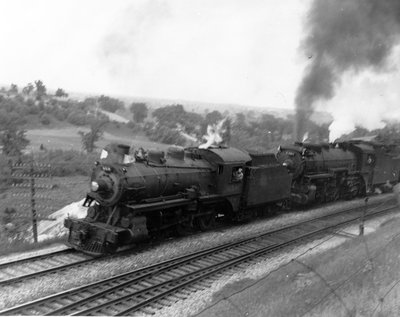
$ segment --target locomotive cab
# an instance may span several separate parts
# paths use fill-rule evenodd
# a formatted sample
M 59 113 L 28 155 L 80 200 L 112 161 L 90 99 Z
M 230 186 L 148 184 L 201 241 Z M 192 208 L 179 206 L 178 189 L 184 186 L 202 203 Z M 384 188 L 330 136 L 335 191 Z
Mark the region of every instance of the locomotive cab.
M 251 157 L 246 153 L 237 149 L 222 147 L 211 147 L 209 148 L 200 150 L 201 155 L 210 162 L 212 162 L 217 167 L 216 192 L 218 194 L 226 196 L 235 195 L 239 195 L 242 191 L 245 168 L 246 164 L 251 161 Z

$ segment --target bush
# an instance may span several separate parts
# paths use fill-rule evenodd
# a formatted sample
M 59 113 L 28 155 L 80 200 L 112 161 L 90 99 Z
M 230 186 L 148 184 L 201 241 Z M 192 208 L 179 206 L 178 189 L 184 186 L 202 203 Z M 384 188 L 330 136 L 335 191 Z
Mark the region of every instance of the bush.
M 128 121 L 128 123 L 126 123 L 126 126 L 131 129 L 133 129 L 137 126 L 136 125 L 133 121 Z
M 9 185 L 12 183 L 11 172 L 11 161 L 5 155 L 1 154 L 0 155 L 0 176 L 1 174 L 0 182 L 0 186 L 2 189 L 3 185 Z M 1 193 L 1 189 L 0 191 Z
M 45 153 L 39 154 L 39 157 L 35 158 L 36 161 L 45 162 L 51 165 L 51 170 L 49 171 L 52 176 L 58 176 L 62 177 L 66 176 L 81 175 L 87 176 L 90 175 L 93 167 L 93 164 L 99 157 L 98 153 L 90 153 L 88 154 L 81 152 L 73 150 L 68 150 L 66 151 L 57 149 L 59 150 L 51 150 Z
M 130 129 L 131 129 L 132 133 L 134 133 L 135 134 L 140 132 L 141 130 L 142 132 L 142 126 L 141 124 L 137 124 L 132 121 L 128 121 L 130 122 L 126 123 L 126 127 Z M 144 128 L 143 129 L 144 131 Z
M 166 144 L 185 145 L 186 141 L 184 137 L 180 135 L 181 134 L 177 131 L 164 126 L 160 126 L 156 128 L 146 132 L 150 140 Z
M 46 114 L 43 114 L 40 118 L 40 122 L 44 125 L 49 125 L 51 121 L 50 117 Z
M 86 123 L 86 113 L 78 111 L 73 111 L 68 115 L 67 120 L 70 123 L 74 125 L 81 126 L 85 125 Z
M 40 111 L 39 107 L 37 105 L 33 104 L 33 105 L 28 107 L 28 114 L 32 114 L 35 115 L 39 113 Z
M 98 99 L 99 104 L 101 109 L 114 113 L 118 110 L 120 109 L 124 109 L 124 103 L 121 101 L 117 99 L 102 95 Z
M 56 119 L 60 121 L 65 121 L 67 119 L 68 115 L 68 111 L 64 109 L 60 108 L 53 110 L 53 114 Z
M 27 107 L 31 107 L 35 105 L 35 103 L 34 99 L 30 98 L 29 97 L 26 101 L 26 105 Z
M 144 121 L 148 114 L 148 108 L 146 104 L 147 103 L 134 103 L 136 102 L 132 103 L 130 107 L 130 111 L 133 113 L 134 119 L 137 123 L 140 123 Z

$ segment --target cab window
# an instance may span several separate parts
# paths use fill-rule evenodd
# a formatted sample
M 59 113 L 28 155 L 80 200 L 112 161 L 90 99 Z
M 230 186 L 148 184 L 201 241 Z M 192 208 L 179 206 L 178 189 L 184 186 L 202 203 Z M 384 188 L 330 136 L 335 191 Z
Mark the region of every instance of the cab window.
M 232 176 L 231 181 L 234 182 L 241 182 L 243 179 L 243 170 L 242 166 L 237 166 L 239 167 L 233 167 L 232 170 Z

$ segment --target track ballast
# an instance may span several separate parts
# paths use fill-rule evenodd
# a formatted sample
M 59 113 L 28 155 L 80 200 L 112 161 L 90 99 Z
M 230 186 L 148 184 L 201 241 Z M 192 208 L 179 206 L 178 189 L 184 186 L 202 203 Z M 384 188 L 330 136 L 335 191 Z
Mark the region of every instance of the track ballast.
M 206 287 L 219 274 L 236 267 L 253 261 L 257 258 L 295 243 L 336 229 L 341 226 L 347 225 L 360 220 L 362 216 L 368 218 L 390 212 L 398 207 L 392 205 L 388 207 L 376 206 L 366 214 L 364 207 L 343 210 L 338 212 L 304 221 L 246 239 L 205 250 L 137 270 L 98 282 L 70 290 L 9 309 L 1 311 L 0 315 L 132 315 L 136 312 L 151 313 L 189 296 L 193 292 Z

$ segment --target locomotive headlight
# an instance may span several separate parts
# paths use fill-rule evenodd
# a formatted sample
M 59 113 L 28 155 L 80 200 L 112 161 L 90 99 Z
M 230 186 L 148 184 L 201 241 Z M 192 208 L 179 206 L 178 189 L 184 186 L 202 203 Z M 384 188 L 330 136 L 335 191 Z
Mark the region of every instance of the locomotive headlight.
M 113 186 L 111 182 L 111 180 L 107 179 L 97 178 L 97 179 L 91 182 L 90 188 L 92 192 L 99 192 L 97 193 L 104 192 L 109 192 L 113 190 Z
M 116 203 L 122 194 L 123 190 L 122 186 L 120 186 L 120 182 L 119 175 L 101 172 L 96 175 L 93 175 L 89 186 L 94 199 L 99 203 L 103 205 L 112 205 Z
M 91 184 L 91 191 L 95 192 L 98 191 L 99 187 L 100 187 L 98 183 L 94 181 L 92 181 Z

